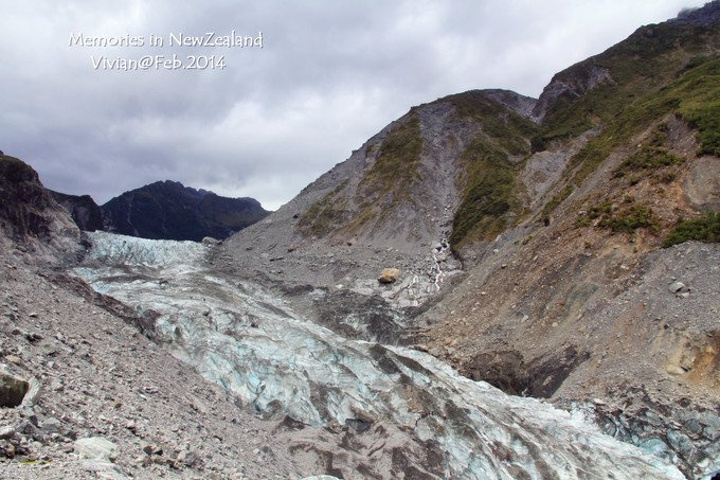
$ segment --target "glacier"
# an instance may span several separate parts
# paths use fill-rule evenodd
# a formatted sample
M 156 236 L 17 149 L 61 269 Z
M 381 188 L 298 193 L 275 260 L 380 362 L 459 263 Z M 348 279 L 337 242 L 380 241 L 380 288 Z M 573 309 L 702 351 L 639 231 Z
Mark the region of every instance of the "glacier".
M 154 338 L 170 353 L 195 368 L 202 376 L 232 392 L 245 407 L 267 417 L 284 416 L 311 426 L 354 423 L 366 424 L 383 423 L 397 426 L 421 444 L 431 444 L 444 453 L 442 464 L 435 466 L 434 478 L 491 479 L 587 479 L 604 478 L 627 479 L 680 479 L 685 477 L 673 466 L 631 445 L 616 440 L 602 433 L 581 411 L 566 412 L 540 400 L 507 395 L 486 383 L 468 380 L 440 360 L 418 350 L 343 337 L 301 316 L 281 294 L 247 277 L 210 268 L 209 258 L 214 247 L 196 243 L 141 239 L 100 232 L 87 234 L 92 245 L 82 263 L 72 271 L 98 291 L 134 307 L 140 313 L 155 312 Z

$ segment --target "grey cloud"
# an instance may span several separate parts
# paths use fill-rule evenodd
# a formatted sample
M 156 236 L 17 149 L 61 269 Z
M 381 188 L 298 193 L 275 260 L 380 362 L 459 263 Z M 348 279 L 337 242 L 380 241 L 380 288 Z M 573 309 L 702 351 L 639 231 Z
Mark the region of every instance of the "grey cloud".
M 514 1 L 296 2 L 276 0 L 264 2 L 209 1 L 202 5 L 173 2 L 43 1 L 10 3 L 0 19 L 3 88 L 0 92 L 0 148 L 33 164 L 49 187 L 70 193 L 89 193 L 101 203 L 125 190 L 161 179 L 172 179 L 227 195 L 253 196 L 275 209 L 321 173 L 349 156 L 349 152 L 413 105 L 472 88 L 509 88 L 535 97 L 556 71 L 612 45 L 641 25 L 671 17 L 683 7 L 702 5 L 702 0 L 591 1 Z M 241 34 L 263 33 L 264 49 L 195 48 L 86 48 L 68 45 L 70 34 L 166 36 L 173 34 L 200 35 L 211 30 L 223 35 L 234 29 Z M 225 70 L 125 72 L 92 70 L 90 55 L 130 57 L 176 54 L 225 55 Z

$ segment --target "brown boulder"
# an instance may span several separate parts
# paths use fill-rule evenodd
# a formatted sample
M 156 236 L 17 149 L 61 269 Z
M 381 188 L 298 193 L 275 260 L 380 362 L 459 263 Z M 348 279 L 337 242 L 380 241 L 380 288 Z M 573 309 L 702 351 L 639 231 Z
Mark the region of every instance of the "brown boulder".
M 383 270 L 378 278 L 378 282 L 382 284 L 389 284 L 394 283 L 400 278 L 401 274 L 401 270 L 394 268 L 387 268 Z

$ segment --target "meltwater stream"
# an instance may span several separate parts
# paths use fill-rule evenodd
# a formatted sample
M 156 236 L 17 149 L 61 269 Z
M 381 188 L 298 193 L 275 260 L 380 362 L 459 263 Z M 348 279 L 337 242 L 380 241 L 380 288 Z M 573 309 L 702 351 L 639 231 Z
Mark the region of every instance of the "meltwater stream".
M 435 465 L 434 478 L 489 479 L 543 478 L 572 479 L 632 479 L 685 478 L 678 470 L 632 446 L 606 436 L 578 414 L 571 414 L 534 399 L 509 396 L 485 383 L 468 380 L 432 356 L 413 350 L 368 342 L 346 339 L 299 316 L 281 299 L 259 284 L 210 271 L 206 261 L 210 247 L 190 242 L 155 241 L 102 233 L 89 234 L 93 245 L 82 265 L 73 271 L 98 290 L 140 310 L 152 310 L 161 314 L 155 325 L 157 337 L 172 354 L 196 368 L 206 378 L 220 384 L 260 413 L 284 415 L 309 425 L 352 422 L 370 423 L 381 422 L 400 426 L 422 444 L 432 444 L 445 455 L 441 465 Z

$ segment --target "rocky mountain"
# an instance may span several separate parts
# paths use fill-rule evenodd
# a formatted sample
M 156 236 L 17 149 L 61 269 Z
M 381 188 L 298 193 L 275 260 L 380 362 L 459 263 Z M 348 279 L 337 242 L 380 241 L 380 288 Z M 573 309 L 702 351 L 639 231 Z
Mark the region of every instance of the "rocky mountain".
M 60 205 L 66 208 L 77 225 L 83 231 L 92 231 L 103 230 L 104 226 L 103 213 L 101 209 L 89 195 L 76 196 L 49 190 L 48 191 Z
M 64 258 L 64 265 L 28 264 L 22 255 L 34 241 L 59 246 L 76 238 L 77 230 L 59 228 L 72 222 L 46 192 L 30 167 L 12 158 L 13 169 L 2 179 L 3 191 L 29 192 L 12 205 L 19 216 L 3 212 L 2 242 L 11 248 L 0 251 L 0 464 L 4 476 L 20 479 L 57 478 L 97 479 L 160 478 L 216 479 L 299 478 L 316 473 L 334 475 L 308 478 L 396 478 L 403 479 L 548 477 L 582 478 L 612 470 L 617 478 L 682 479 L 680 471 L 640 450 L 603 435 L 578 412 L 573 415 L 537 401 L 507 395 L 485 383 L 471 382 L 424 352 L 343 337 L 295 311 L 287 298 L 262 283 L 214 268 L 219 247 L 200 243 L 140 239 L 102 232 L 86 234 L 82 260 Z M 25 228 L 28 211 L 49 228 Z M 320 289 L 309 296 L 324 297 Z
M 205 236 L 221 240 L 267 216 L 270 212 L 264 210 L 258 201 L 252 198 L 227 198 L 202 189 L 197 190 L 172 181 L 160 181 L 124 193 L 99 207 L 89 195 L 76 196 L 50 191 L 55 200 L 68 210 L 78 227 L 84 231 L 105 231 L 144 238 L 201 241 Z
M 19 159 L 0 153 L 0 245 L 3 251 L 15 250 L 23 253 L 27 263 L 55 263 L 68 255 L 72 255 L 77 250 L 80 233 L 76 225 L 65 215 L 63 210 L 43 187 L 39 180 L 37 172 Z
M 50 478 L 49 468 L 77 478 L 265 478 L 325 474 L 347 479 L 532 478 L 717 478 L 720 473 L 720 291 L 720 103 L 720 0 L 668 22 L 642 27 L 624 41 L 555 75 L 538 100 L 503 90 L 469 91 L 411 108 L 280 209 L 217 245 L 139 239 L 101 232 L 86 234 L 81 247 L 66 214 L 42 189 L 30 168 L 13 158 L 0 194 L 16 202 L 0 211 L 3 223 L 1 341 L 4 385 L 16 386 L 0 417 L 0 456 L 28 458 L 29 462 L 0 462 L 0 471 L 18 478 Z M 54 269 L 30 263 L 36 250 L 55 255 Z M 105 446 L 105 453 L 88 453 L 87 444 Z M 167 206 L 138 197 L 158 212 Z M 138 200 L 132 195 L 124 201 L 128 212 Z M 157 190 L 183 188 L 155 183 Z
M 125 193 L 112 199 L 101 207 L 104 216 L 105 230 L 116 233 L 144 238 L 200 241 L 207 236 L 219 239 L 223 239 L 267 216 L 269 212 L 265 211 L 257 200 L 250 198 L 226 198 L 204 190 L 197 190 L 172 181 L 159 181 Z

